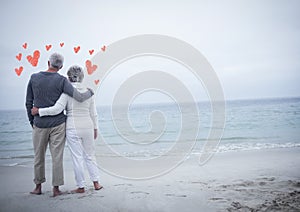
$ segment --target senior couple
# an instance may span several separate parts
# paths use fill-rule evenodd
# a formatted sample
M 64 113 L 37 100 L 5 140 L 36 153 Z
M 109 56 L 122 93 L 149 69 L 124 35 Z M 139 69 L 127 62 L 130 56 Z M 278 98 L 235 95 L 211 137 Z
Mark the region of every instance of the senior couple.
M 94 145 L 94 141 L 97 137 L 98 122 L 96 108 L 92 91 L 82 86 L 81 82 L 84 76 L 82 68 L 78 66 L 74 66 L 70 67 L 67 73 L 69 80 L 57 73 L 63 66 L 64 59 L 62 55 L 55 53 L 50 56 L 48 63 L 48 70 L 33 74 L 30 79 L 27 87 L 26 104 L 27 114 L 31 125 L 33 129 L 32 135 L 34 151 L 34 182 L 36 186 L 34 190 L 29 193 L 38 195 L 42 193 L 42 183 L 46 182 L 45 173 L 45 155 L 48 144 L 52 159 L 52 174 L 53 196 L 57 196 L 63 194 L 58 187 L 64 184 L 63 161 L 63 154 L 66 139 L 71 153 L 77 188 L 71 193 L 85 193 L 84 164 L 85 163 L 94 186 L 95 190 L 100 190 L 102 187 L 99 182 L 99 172 L 95 156 Z M 66 109 L 66 115 L 63 113 Z

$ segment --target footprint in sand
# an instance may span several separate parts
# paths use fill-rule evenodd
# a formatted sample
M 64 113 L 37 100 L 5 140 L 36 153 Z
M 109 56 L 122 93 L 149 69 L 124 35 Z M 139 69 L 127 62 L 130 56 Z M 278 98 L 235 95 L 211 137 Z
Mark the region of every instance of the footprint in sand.
M 243 181 L 240 183 L 235 184 L 235 186 L 246 187 L 250 186 L 254 186 L 256 184 L 252 181 Z
M 260 186 L 263 186 L 267 184 L 267 183 L 263 181 L 258 183 Z
M 275 177 L 264 177 L 260 178 L 257 178 L 257 180 L 261 180 L 270 181 L 274 181 L 275 179 Z
M 151 193 L 140 191 L 133 191 L 129 193 L 134 194 L 144 194 L 149 195 Z
M 205 185 L 206 187 L 207 183 L 199 181 L 193 181 L 189 183 L 194 184 Z
M 187 197 L 187 195 L 183 195 L 169 194 L 165 194 L 165 196 L 179 197 Z
M 223 200 L 223 198 L 217 197 L 213 197 L 215 198 L 211 198 L 208 200 L 216 201 Z
M 127 184 L 123 183 L 125 184 L 116 184 L 112 186 L 132 186 L 132 184 Z
M 288 180 L 288 184 L 293 185 L 291 186 L 299 188 L 300 186 L 300 181 Z

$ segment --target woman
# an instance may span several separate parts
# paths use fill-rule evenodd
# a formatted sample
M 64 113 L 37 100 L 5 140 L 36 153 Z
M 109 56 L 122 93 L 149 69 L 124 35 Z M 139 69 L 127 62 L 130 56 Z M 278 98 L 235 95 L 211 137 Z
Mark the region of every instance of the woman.
M 72 191 L 74 193 L 85 193 L 84 164 L 85 161 L 91 179 L 93 182 L 95 190 L 99 190 L 103 187 L 98 183 L 99 176 L 99 172 L 96 160 L 94 148 L 94 141 L 97 137 L 98 121 L 94 98 L 93 97 L 81 103 L 65 94 L 62 94 L 54 106 L 46 108 L 32 108 L 32 115 L 49 116 L 59 114 L 65 109 L 67 117 L 66 126 L 66 135 L 67 143 L 71 153 L 74 168 L 75 178 L 78 188 Z M 81 85 L 84 75 L 81 67 L 77 66 L 71 66 L 67 73 L 69 79 L 72 84 L 78 91 L 83 92 L 88 90 Z

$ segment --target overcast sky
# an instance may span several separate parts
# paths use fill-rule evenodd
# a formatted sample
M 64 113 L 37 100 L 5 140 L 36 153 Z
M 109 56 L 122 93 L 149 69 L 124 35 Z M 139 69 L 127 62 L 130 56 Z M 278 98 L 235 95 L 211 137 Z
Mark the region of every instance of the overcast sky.
M 1 29 L 0 52 L 0 109 L 23 109 L 27 83 L 31 74 L 46 69 L 48 56 L 54 52 L 59 52 L 65 55 L 65 66 L 60 74 L 65 74 L 68 67 L 73 64 L 84 66 L 84 61 L 90 57 L 88 49 L 95 49 L 96 53 L 101 47 L 130 36 L 142 34 L 159 34 L 171 36 L 182 40 L 194 46 L 206 57 L 215 70 L 222 84 L 226 99 L 239 99 L 300 96 L 300 1 L 282 0 L 235 0 L 223 1 L 203 0 L 165 1 L 161 0 L 143 1 L 84 1 L 74 0 L 66 1 L 0 0 L 0 25 Z M 36 68 L 30 66 L 25 57 L 37 49 L 41 50 L 41 57 Z M 180 72 L 185 81 L 189 83 L 192 90 L 197 91 L 198 87 L 192 79 Z M 115 73 L 110 79 L 113 83 L 107 83 L 107 90 L 112 86 L 118 86 L 118 77 Z M 14 70 L 21 65 L 25 68 L 19 78 Z M 73 51 L 73 47 L 80 45 L 81 49 L 77 55 Z M 15 57 L 19 53 L 23 54 L 22 60 L 18 61 Z M 49 52 L 44 49 L 47 44 L 53 44 Z M 28 45 L 26 50 L 22 46 L 26 41 Z M 62 42 L 66 43 L 62 48 L 58 45 Z M 108 98 L 112 93 L 105 92 Z M 98 104 L 104 101 L 97 100 Z

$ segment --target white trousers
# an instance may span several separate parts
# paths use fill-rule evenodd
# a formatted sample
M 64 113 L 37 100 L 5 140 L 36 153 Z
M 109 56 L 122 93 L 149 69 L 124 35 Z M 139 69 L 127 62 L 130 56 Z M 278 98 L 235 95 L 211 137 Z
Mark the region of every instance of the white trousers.
M 95 154 L 94 133 L 94 129 L 66 129 L 66 137 L 68 146 L 71 153 L 73 164 L 76 183 L 79 188 L 85 188 L 84 169 L 84 163 L 85 163 L 92 181 L 99 181 L 99 171 L 96 160 Z

